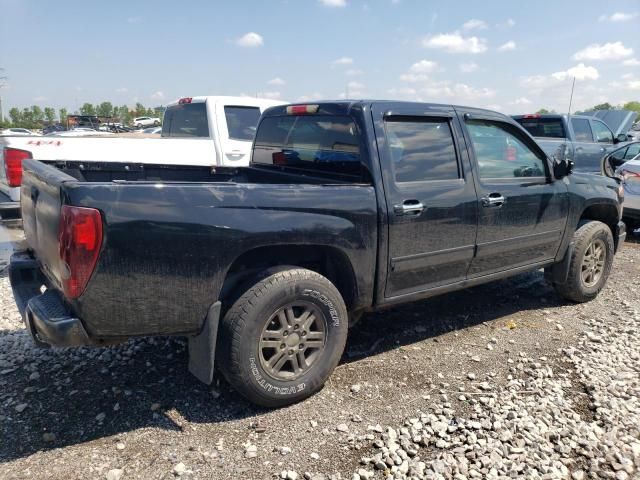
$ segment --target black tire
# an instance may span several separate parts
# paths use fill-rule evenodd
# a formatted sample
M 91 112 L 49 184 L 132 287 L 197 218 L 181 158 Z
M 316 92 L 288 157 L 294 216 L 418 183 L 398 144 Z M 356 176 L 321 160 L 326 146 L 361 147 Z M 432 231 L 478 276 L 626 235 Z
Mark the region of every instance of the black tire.
M 554 289 L 564 298 L 579 303 L 587 302 L 595 298 L 604 286 L 611 270 L 614 256 L 614 244 L 612 232 L 606 224 L 598 221 L 588 221 L 580 224 L 574 234 L 573 241 L 574 246 L 570 262 L 569 271 L 566 283 L 560 284 L 554 283 Z M 585 274 L 588 278 L 588 268 L 584 268 L 585 256 L 592 245 L 602 248 L 604 253 L 600 275 L 591 277 L 592 282 L 585 279 Z
M 152 125 L 156 126 L 156 127 L 160 125 L 160 122 L 158 121 L 154 121 L 154 124 Z
M 269 271 L 241 296 L 226 313 L 220 324 L 216 358 L 216 364 L 230 384 L 252 403 L 267 407 L 280 407 L 303 400 L 320 390 L 340 360 L 346 343 L 348 324 L 348 315 L 343 299 L 334 285 L 322 275 L 306 269 L 292 267 L 282 271 Z M 308 327 L 309 332 L 299 329 Z

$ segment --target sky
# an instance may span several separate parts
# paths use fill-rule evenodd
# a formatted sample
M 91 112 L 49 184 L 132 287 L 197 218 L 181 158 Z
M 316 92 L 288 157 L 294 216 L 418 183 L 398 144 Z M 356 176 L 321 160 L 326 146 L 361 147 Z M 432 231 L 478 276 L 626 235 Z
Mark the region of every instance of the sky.
M 10 107 L 45 106 L 75 110 L 85 102 L 159 106 L 186 95 L 251 95 L 297 102 L 319 99 L 354 98 L 397 99 L 479 106 L 510 113 L 530 113 L 542 107 L 567 112 L 572 82 L 576 77 L 573 112 L 603 102 L 617 104 L 640 99 L 640 0 L 610 1 L 502 1 L 351 0 L 189 1 L 139 0 L 75 1 L 0 0 L 0 67 L 7 78 L 1 91 L 5 115 Z

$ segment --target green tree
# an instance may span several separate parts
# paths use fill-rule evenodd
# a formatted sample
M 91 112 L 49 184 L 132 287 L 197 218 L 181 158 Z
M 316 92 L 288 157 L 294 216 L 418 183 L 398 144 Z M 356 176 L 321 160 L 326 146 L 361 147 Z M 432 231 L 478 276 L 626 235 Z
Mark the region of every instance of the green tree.
M 61 124 L 66 125 L 67 118 L 68 114 L 68 112 L 66 108 L 60 108 L 59 111 L 59 120 Z
M 89 103 L 84 103 L 80 108 L 80 114 L 83 115 L 96 115 L 96 110 L 93 104 Z
M 611 110 L 615 108 L 610 104 L 607 102 L 593 106 L 591 110 Z
M 35 128 L 35 123 L 33 120 L 33 115 L 32 111 L 28 108 L 23 108 L 21 116 L 22 118 L 22 123 L 20 126 L 24 128 Z
M 640 113 L 640 102 L 638 101 L 631 101 L 624 104 L 622 108 L 625 110 L 629 110 L 634 111 Z
M 31 115 L 32 121 L 35 125 L 40 126 L 40 125 L 44 120 L 45 116 L 43 111 L 39 106 L 33 105 L 30 110 L 31 110 Z
M 9 110 L 9 116 L 11 120 L 11 122 L 14 127 L 18 127 L 22 126 L 22 113 L 18 108 L 14 107 Z
M 146 115 L 146 109 L 140 102 L 136 103 L 134 111 L 134 115 L 135 117 L 144 116 Z
M 46 121 L 49 125 L 54 123 L 55 121 L 55 109 L 50 107 L 45 107 L 44 110 L 44 114 Z
M 113 116 L 114 112 L 114 110 L 113 105 L 109 102 L 103 102 L 96 108 L 96 112 L 98 116 L 103 117 L 109 117 Z
M 555 110 L 550 110 L 545 108 L 541 108 L 535 113 L 540 114 L 551 114 L 556 113 Z

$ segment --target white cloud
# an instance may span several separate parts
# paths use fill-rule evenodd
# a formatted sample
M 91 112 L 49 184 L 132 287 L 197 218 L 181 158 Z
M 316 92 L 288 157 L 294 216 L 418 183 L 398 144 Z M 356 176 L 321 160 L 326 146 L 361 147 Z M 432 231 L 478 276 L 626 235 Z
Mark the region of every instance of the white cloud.
M 423 74 L 430 73 L 436 70 L 438 66 L 436 62 L 431 61 L 427 60 L 421 60 L 411 65 L 409 69 L 411 73 Z
M 35 102 L 42 102 L 48 99 L 44 96 L 37 96 L 33 98 L 34 103 Z
M 518 98 L 512 102 L 509 103 L 512 105 L 529 105 L 533 103 L 532 101 L 525 97 L 521 97 L 519 98 Z
M 496 93 L 494 90 L 487 88 L 476 88 L 463 83 L 450 84 L 447 80 L 441 82 L 434 82 L 426 85 L 420 92 L 425 94 L 428 98 L 437 100 L 454 98 L 458 101 L 473 101 L 485 98 L 490 98 L 494 97 Z
M 594 67 L 586 66 L 582 63 L 581 63 L 565 71 L 556 72 L 551 75 L 554 78 L 558 80 L 565 80 L 568 78 L 576 78 L 576 80 L 595 80 L 599 78 L 598 70 Z
M 322 5 L 328 7 L 345 7 L 348 5 L 347 4 L 346 0 L 319 0 Z
M 285 85 L 286 82 L 281 78 L 279 77 L 277 77 L 272 79 L 267 82 L 270 85 Z
M 138 17 L 129 17 L 126 19 L 127 23 L 132 24 L 138 24 L 142 22 L 142 17 L 136 16 Z
M 361 90 L 365 88 L 364 84 L 361 83 L 356 81 L 349 81 L 347 85 L 350 90 Z
M 480 30 L 486 29 L 488 28 L 487 23 L 483 21 L 478 19 L 471 19 L 469 20 L 463 24 L 462 28 L 467 31 L 475 29 Z
M 414 88 L 406 87 L 402 87 L 404 88 L 392 88 L 388 90 L 387 91 L 388 94 L 395 98 L 401 97 L 399 98 L 410 96 L 414 96 L 418 93 L 417 92 Z
M 516 50 L 516 44 L 514 41 L 510 40 L 498 47 L 498 51 L 503 52 L 508 51 L 512 51 Z
M 428 80 L 429 79 L 428 75 L 424 74 L 407 73 L 399 75 L 400 80 L 405 82 L 414 83 L 424 82 Z
M 242 47 L 247 47 L 249 48 L 262 46 L 264 44 L 264 40 L 262 36 L 257 33 L 253 32 L 249 32 L 244 35 L 238 39 L 237 38 L 236 44 Z
M 509 18 L 505 23 L 505 24 L 507 27 L 511 27 L 515 26 L 516 22 L 511 18 Z
M 151 94 L 150 97 L 153 100 L 163 100 L 165 97 L 164 93 L 161 91 L 156 91 Z
M 459 68 L 461 72 L 466 73 L 470 73 L 474 72 L 478 70 L 479 66 L 477 63 L 473 62 L 468 62 L 470 63 L 463 63 L 459 65 Z
M 128 91 L 128 89 L 126 87 L 116 88 L 116 93 L 127 93 Z
M 263 98 L 276 100 L 281 98 L 281 92 L 277 91 L 269 91 L 265 92 L 261 92 L 261 97 Z
M 633 49 L 625 47 L 621 41 L 603 44 L 592 44 L 574 54 L 573 59 L 578 61 L 583 60 L 618 60 L 629 57 L 633 54 Z
M 488 104 L 481 107 L 490 110 L 496 111 L 500 111 L 502 110 L 502 106 L 498 104 Z
M 638 16 L 638 12 L 627 13 L 621 12 L 616 12 L 610 15 L 602 15 L 599 17 L 599 21 L 618 22 L 623 22 L 632 20 Z
M 423 38 L 422 45 L 427 48 L 441 49 L 451 53 L 464 53 L 477 54 L 485 52 L 487 49 L 486 40 L 475 36 L 469 37 L 463 37 L 457 32 L 451 32 Z
M 633 80 L 628 82 L 627 81 L 626 88 L 633 90 L 640 90 L 640 80 Z
M 317 92 L 313 92 L 313 93 L 307 95 L 303 95 L 297 98 L 296 101 L 299 102 L 307 102 L 316 100 L 320 99 L 324 97 L 321 93 Z
M 348 76 L 356 76 L 363 75 L 364 73 L 364 71 L 360 69 L 350 69 L 345 72 L 345 74 Z
M 622 63 L 623 66 L 640 66 L 640 60 L 639 60 L 635 58 L 631 58 L 631 59 L 624 60 Z
M 353 64 L 353 59 L 349 57 L 342 57 L 338 59 L 337 59 L 332 62 L 333 65 L 349 65 Z

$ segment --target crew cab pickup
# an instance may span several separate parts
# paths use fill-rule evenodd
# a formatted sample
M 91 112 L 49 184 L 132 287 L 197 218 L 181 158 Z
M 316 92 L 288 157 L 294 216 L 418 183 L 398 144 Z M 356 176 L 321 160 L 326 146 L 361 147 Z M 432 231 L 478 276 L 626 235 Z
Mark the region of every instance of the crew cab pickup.
M 237 391 L 259 405 L 277 406 L 299 401 L 320 389 L 342 356 L 349 325 L 364 312 L 469 287 L 542 267 L 560 295 L 577 303 L 593 299 L 603 287 L 626 232 L 621 219 L 621 188 L 615 180 L 601 176 L 572 174 L 570 161 L 551 161 L 528 133 L 509 117 L 490 111 L 446 105 L 374 101 L 340 102 L 278 106 L 265 111 L 258 125 L 250 167 L 213 171 L 209 168 L 177 166 L 155 169 L 123 169 L 123 164 L 88 164 L 81 169 L 78 162 L 25 161 L 21 202 L 27 250 L 13 254 L 9 273 L 17 304 L 36 343 L 45 346 L 104 345 L 141 335 L 177 335 L 189 337 L 190 369 L 203 382 L 212 382 L 215 364 Z
M 529 132 L 548 155 L 566 159 L 575 162 L 575 171 L 600 174 L 601 159 L 619 143 L 627 141 L 627 134 L 614 135 L 609 127 L 602 121 L 595 117 L 576 115 L 542 114 L 514 115 L 515 120 Z
M 0 136 L 0 209 L 18 208 L 23 160 L 29 158 L 47 160 L 76 160 L 85 165 L 91 162 L 107 162 L 165 165 L 198 165 L 211 167 L 248 165 L 253 137 L 259 117 L 266 108 L 284 103 L 278 101 L 245 97 L 203 96 L 183 98 L 168 105 L 165 111 L 162 138 L 122 138 L 102 132 L 83 132 L 82 137 L 68 137 L 64 134 L 40 137 L 10 136 Z

